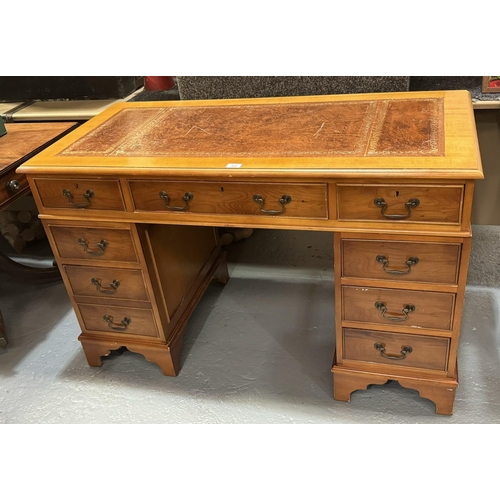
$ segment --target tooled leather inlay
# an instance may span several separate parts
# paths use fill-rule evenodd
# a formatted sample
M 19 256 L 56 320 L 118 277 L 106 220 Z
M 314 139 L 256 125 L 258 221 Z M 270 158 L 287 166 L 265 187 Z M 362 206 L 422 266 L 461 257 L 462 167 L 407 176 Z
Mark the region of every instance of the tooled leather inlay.
M 259 105 L 194 106 L 162 108 L 125 108 L 58 154 L 67 156 L 198 157 L 293 157 L 376 156 L 440 156 L 444 154 L 443 99 L 397 99 L 391 100 L 329 102 Z

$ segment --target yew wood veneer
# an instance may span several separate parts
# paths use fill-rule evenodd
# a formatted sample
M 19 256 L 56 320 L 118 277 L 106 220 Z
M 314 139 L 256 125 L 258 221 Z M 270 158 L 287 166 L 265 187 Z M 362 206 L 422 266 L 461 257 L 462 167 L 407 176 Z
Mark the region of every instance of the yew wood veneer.
M 82 330 L 80 338 L 90 366 L 101 366 L 101 357 L 123 345 L 158 364 L 166 375 L 177 375 L 184 326 L 211 279 L 228 280 L 226 262 L 216 230 L 218 226 L 334 231 L 335 324 L 336 350 L 332 369 L 335 399 L 349 401 L 351 392 L 393 379 L 435 402 L 437 413 L 451 414 L 458 382 L 457 351 L 471 241 L 470 219 L 474 181 L 483 177 L 470 94 L 465 91 L 443 91 L 228 100 L 117 103 L 17 169 L 28 178 Z

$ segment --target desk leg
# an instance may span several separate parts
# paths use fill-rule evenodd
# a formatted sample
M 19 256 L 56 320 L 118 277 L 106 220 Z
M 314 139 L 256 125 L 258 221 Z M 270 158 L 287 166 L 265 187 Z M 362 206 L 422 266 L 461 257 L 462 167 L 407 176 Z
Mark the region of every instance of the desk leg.
M 142 355 L 149 361 L 158 365 L 165 376 L 176 376 L 180 369 L 180 348 L 183 342 L 179 342 L 170 345 L 160 344 L 152 344 L 147 342 L 135 341 L 120 342 L 115 340 L 108 340 L 101 338 L 95 338 L 91 335 L 87 335 L 83 333 L 78 338 L 82 345 L 88 364 L 93 367 L 101 367 L 103 360 L 100 358 L 108 356 L 111 352 L 124 347 L 128 350 Z
M 334 365 L 332 369 L 333 374 L 334 398 L 336 400 L 350 402 L 351 393 L 357 390 L 367 390 L 368 386 L 374 384 L 381 385 L 390 380 L 396 380 L 403 388 L 413 389 L 418 391 L 421 397 L 431 400 L 436 406 L 436 413 L 443 415 L 452 415 L 456 390 L 458 386 L 458 378 L 425 379 L 386 374 L 379 374 L 352 370 Z
M 7 341 L 5 331 L 5 326 L 3 318 L 1 311 L 0 312 L 0 347 L 2 347 L 2 348 L 7 346 Z
M 226 256 L 227 256 L 226 252 L 223 252 L 220 258 L 221 258 L 221 262 L 218 268 L 214 274 L 214 279 L 223 284 L 227 284 L 229 280 L 229 275 Z

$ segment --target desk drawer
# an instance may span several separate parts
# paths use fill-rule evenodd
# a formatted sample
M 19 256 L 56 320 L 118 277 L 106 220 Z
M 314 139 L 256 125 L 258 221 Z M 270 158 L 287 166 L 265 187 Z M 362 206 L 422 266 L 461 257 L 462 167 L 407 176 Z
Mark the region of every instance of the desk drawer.
M 125 207 L 120 187 L 118 180 L 78 179 L 52 179 L 35 178 L 34 182 L 44 208 L 53 209 L 99 210 L 106 210 L 125 211 Z
M 385 364 L 444 371 L 447 369 L 447 363 L 449 347 L 449 339 L 438 337 L 394 333 L 352 329 L 343 329 L 344 344 L 343 355 L 346 360 L 360 361 L 381 364 Z
M 445 284 L 457 284 L 461 245 L 457 243 L 423 243 L 412 241 L 400 241 L 356 239 L 342 239 L 342 278 L 380 279 L 385 280 L 396 280 L 404 282 L 415 282 Z
M 151 309 L 144 309 L 125 307 L 107 306 L 103 306 L 91 304 L 79 304 L 78 308 L 87 331 L 101 332 L 132 335 L 136 335 L 150 337 L 158 337 L 158 332 Z
M 216 182 L 187 182 L 139 181 L 131 180 L 129 183 L 136 211 L 175 212 L 185 212 L 203 214 L 254 215 L 277 215 L 281 217 L 308 218 L 327 218 L 327 184 L 262 183 Z
M 75 226 L 71 227 L 54 225 L 48 224 L 47 226 L 54 239 L 57 252 L 61 258 L 80 259 L 85 259 L 99 261 L 134 262 L 139 262 L 130 230 L 104 227 L 87 227 Z
M 80 296 L 85 297 L 109 297 L 126 300 L 145 301 L 150 301 L 145 284 L 143 274 L 141 270 L 115 268 L 105 267 L 97 267 L 75 266 L 65 265 L 64 268 L 69 281 L 73 295 L 77 298 Z
M 451 293 L 375 288 L 348 286 L 342 286 L 343 320 L 367 323 L 384 324 L 405 327 L 425 328 L 451 331 L 455 299 L 455 295 Z
M 13 200 L 18 197 L 24 192 L 28 190 L 29 186 L 28 181 L 25 175 L 16 173 L 13 169 L 9 174 L 7 174 L 2 178 L 2 182 L 0 186 L 0 208 L 3 208 L 4 204 L 7 207 L 11 200 Z
M 338 200 L 338 220 L 352 221 L 403 222 L 413 223 L 461 224 L 462 204 L 464 189 L 464 185 L 406 185 L 402 184 L 380 185 L 345 185 L 339 184 L 337 188 Z

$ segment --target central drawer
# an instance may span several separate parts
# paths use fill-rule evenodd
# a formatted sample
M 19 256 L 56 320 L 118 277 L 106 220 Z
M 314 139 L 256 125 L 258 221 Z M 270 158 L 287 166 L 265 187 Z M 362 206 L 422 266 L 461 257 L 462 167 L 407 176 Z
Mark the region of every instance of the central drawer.
M 283 217 L 327 219 L 328 215 L 327 208 L 327 184 L 263 183 L 218 182 L 191 182 L 135 180 L 130 180 L 129 184 L 134 204 L 135 211 L 176 212 L 203 214 L 250 215 L 271 215 Z
M 449 339 L 437 337 L 405 334 L 353 329 L 343 329 L 344 344 L 343 355 L 345 360 L 361 361 L 382 364 L 386 364 L 443 371 L 447 370 L 447 363 L 449 348 Z
M 392 325 L 408 327 L 436 329 L 448 331 L 452 330 L 452 322 L 454 307 L 455 295 L 451 293 L 377 288 L 349 286 L 342 286 L 343 320 L 348 321 Z

